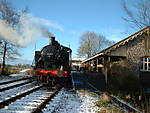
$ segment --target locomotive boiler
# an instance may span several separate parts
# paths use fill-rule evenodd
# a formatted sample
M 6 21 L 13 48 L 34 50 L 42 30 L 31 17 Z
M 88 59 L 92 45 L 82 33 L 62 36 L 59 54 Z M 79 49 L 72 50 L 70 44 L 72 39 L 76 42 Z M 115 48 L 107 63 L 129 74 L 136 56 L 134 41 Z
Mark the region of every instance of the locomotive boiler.
M 53 84 L 57 82 L 63 82 L 69 80 L 70 76 L 71 66 L 71 54 L 72 50 L 70 48 L 60 45 L 55 39 L 55 37 L 50 37 L 50 42 L 48 46 L 43 47 L 41 51 L 35 51 L 35 64 L 34 68 L 35 72 L 35 75 L 38 80 L 40 80 L 53 83 Z

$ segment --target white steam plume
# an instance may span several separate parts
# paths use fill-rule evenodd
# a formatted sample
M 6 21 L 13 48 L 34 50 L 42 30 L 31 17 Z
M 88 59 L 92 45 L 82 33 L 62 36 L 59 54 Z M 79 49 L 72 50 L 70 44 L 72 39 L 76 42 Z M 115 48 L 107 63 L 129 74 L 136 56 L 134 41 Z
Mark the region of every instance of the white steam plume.
M 19 38 L 20 37 L 16 31 L 16 30 L 6 24 L 4 20 L 0 20 L 0 39 L 7 40 L 7 41 L 11 41 L 15 44 L 18 44 L 16 42 Z
M 29 14 L 23 14 L 22 16 L 21 14 L 20 21 L 19 25 L 21 25 L 17 28 L 13 28 L 7 25 L 5 21 L 4 20 L 0 20 L 0 39 L 1 39 L 12 42 L 13 44 L 21 46 L 25 46 L 33 41 L 37 38 L 41 36 L 44 37 L 48 37 L 52 35 L 48 30 L 47 27 L 51 27 L 58 30 L 63 31 L 64 31 L 63 27 L 62 27 L 59 25 L 50 21 L 46 20 L 47 19 L 36 18 Z

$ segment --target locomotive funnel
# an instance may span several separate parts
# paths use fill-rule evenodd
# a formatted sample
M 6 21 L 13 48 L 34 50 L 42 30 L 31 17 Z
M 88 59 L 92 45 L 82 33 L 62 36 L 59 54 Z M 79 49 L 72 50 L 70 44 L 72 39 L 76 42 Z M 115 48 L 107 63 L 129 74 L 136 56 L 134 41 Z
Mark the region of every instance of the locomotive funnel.
M 53 37 L 50 37 L 49 42 L 50 45 L 54 45 L 55 39 L 54 35 Z

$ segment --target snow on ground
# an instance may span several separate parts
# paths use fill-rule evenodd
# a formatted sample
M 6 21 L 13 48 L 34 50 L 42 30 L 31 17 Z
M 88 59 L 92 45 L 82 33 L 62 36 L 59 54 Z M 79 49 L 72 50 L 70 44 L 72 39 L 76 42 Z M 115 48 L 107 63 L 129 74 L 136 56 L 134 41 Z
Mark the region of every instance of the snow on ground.
M 12 74 L 8 76 L 6 76 L 0 75 L 0 83 L 3 82 L 14 80 L 15 80 L 28 77 L 28 75 L 16 74 Z
M 32 69 L 26 69 L 22 70 L 16 74 L 13 74 L 9 76 L 30 76 L 29 73 L 29 71 Z
M 28 80 L 23 80 L 11 83 L 7 84 L 0 85 L 0 89 L 3 88 L 9 87 L 15 85 L 20 84 L 31 81 L 30 79 L 26 79 Z
M 24 72 L 26 72 L 32 70 L 30 69 L 26 69 L 19 71 L 23 73 Z
M 30 74 L 27 72 L 31 69 L 25 69 L 15 74 L 12 74 L 8 76 L 0 75 L 0 82 L 4 82 L 14 80 L 24 78 L 32 76 L 27 74 Z
M 99 97 L 92 96 L 88 94 L 86 94 L 71 92 L 65 89 L 62 89 L 56 97 L 55 95 L 55 97 L 47 106 L 47 108 L 43 110 L 43 113 L 96 113 L 101 110 L 101 108 L 96 106 L 95 103 L 95 102 L 99 100 Z
M 29 89 L 37 86 L 37 82 L 33 82 L 25 85 L 22 85 L 22 86 L 11 89 L 3 91 L 4 92 L 0 92 L 0 102 L 5 100 L 11 97 L 15 97 L 13 96 L 18 95 L 23 92 Z

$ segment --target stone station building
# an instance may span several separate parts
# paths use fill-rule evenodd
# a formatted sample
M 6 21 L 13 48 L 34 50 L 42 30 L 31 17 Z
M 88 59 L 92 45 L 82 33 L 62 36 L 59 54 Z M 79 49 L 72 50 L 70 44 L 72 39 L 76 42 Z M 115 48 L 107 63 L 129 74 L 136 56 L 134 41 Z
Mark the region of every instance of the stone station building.
M 131 70 L 133 70 L 137 77 L 141 79 L 145 82 L 149 82 L 150 80 L 150 28 L 149 26 L 139 31 L 124 39 L 105 49 L 101 51 L 95 55 L 91 57 L 86 59 L 82 62 L 84 65 L 88 65 L 88 67 L 87 67 L 89 71 L 97 72 L 101 72 L 104 73 L 106 82 L 107 82 L 107 74 L 109 67 L 110 62 L 112 62 L 120 60 L 126 60 L 129 62 Z

